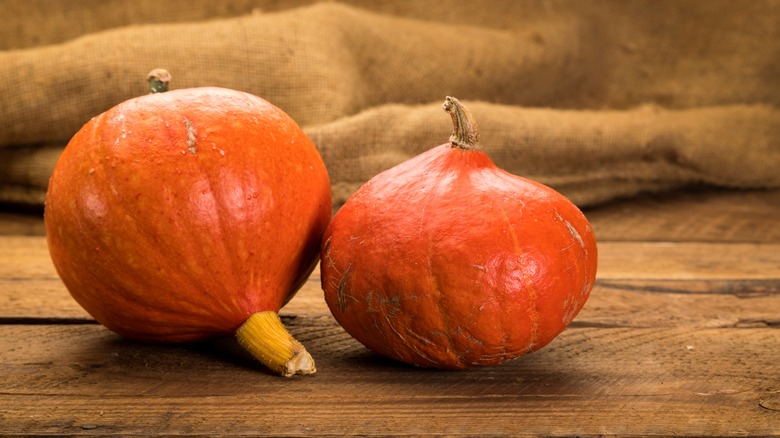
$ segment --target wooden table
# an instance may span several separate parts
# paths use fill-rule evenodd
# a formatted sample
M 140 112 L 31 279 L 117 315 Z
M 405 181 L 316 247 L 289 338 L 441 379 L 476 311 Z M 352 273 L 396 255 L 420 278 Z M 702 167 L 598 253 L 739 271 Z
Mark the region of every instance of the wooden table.
M 0 213 L 0 435 L 64 434 L 69 435 L 475 435 L 780 435 L 780 191 L 758 192 L 689 191 L 619 202 L 586 211 L 599 238 L 600 262 L 597 284 L 584 310 L 564 333 L 542 350 L 497 367 L 456 372 L 419 369 L 387 360 L 364 349 L 335 323 L 323 301 L 317 272 L 282 313 L 285 322 L 316 359 L 319 371 L 315 376 L 285 379 L 268 374 L 236 347 L 234 339 L 179 346 L 150 345 L 124 340 L 95 323 L 70 298 L 50 264 L 39 216 Z

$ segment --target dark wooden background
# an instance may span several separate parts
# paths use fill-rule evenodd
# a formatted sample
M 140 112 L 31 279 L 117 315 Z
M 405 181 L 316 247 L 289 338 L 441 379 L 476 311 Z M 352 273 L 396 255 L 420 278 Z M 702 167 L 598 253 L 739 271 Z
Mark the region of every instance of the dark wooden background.
M 152 345 L 123 340 L 92 321 L 69 296 L 50 263 L 39 213 L 0 213 L 0 435 L 338 435 L 719 435 L 780 435 L 780 191 L 724 191 L 692 190 L 621 201 L 586 211 L 599 240 L 600 263 L 597 284 L 585 308 L 565 332 L 544 349 L 497 367 L 450 372 L 419 369 L 387 360 L 364 349 L 337 325 L 324 304 L 317 272 L 282 313 L 284 322 L 317 360 L 317 375 L 284 379 L 267 373 L 228 339 L 191 345 Z

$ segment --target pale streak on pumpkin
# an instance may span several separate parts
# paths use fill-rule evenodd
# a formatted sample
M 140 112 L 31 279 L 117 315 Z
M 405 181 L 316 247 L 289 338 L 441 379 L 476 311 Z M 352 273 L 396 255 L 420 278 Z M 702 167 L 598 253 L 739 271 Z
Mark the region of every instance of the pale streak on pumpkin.
M 324 255 L 323 256 L 321 262 L 327 262 L 328 267 L 338 274 L 340 281 L 336 281 L 337 276 L 334 276 L 330 279 L 329 284 L 332 288 L 336 288 L 339 305 L 339 307 L 342 312 L 346 312 L 347 303 L 345 298 L 343 307 L 341 306 L 342 294 L 346 299 L 346 290 L 342 290 L 342 288 L 346 288 L 346 272 L 342 273 L 337 267 L 331 255 L 330 241 L 331 237 L 329 237 L 322 246 Z M 351 262 L 346 270 L 350 270 L 352 265 Z M 371 297 L 370 292 L 368 297 Z
M 337 288 L 337 299 L 339 307 L 342 312 L 346 312 L 347 301 L 346 292 L 346 284 L 349 279 L 349 275 L 351 272 L 352 267 L 352 263 L 350 262 L 347 267 L 345 271 L 342 275 Z
M 405 345 L 409 348 L 421 358 L 435 364 L 437 361 L 429 356 L 423 352 L 416 346 L 414 342 L 406 342 L 407 338 L 398 331 L 394 326 L 390 319 L 388 312 L 378 312 L 384 317 L 387 326 L 399 339 L 404 340 Z M 412 331 L 402 322 L 399 323 L 406 333 L 410 333 Z M 416 336 L 412 336 L 416 338 Z
M 555 215 L 559 220 L 563 222 L 567 229 L 567 230 L 572 237 L 587 254 L 584 242 L 582 238 L 578 232 L 569 221 L 564 218 L 560 213 L 556 212 Z
M 433 342 L 427 338 L 419 334 L 412 330 L 403 322 L 401 322 L 401 324 L 405 332 L 410 336 L 411 336 L 427 346 L 433 345 Z
M 118 136 L 114 144 L 115 146 L 119 146 L 120 142 L 120 139 L 124 139 L 127 137 L 127 133 L 125 125 L 125 118 L 124 114 L 120 113 L 115 119 L 115 121 L 121 123 L 121 127 L 120 130 L 121 134 L 119 138 Z
M 197 150 L 197 134 L 190 120 L 184 117 L 185 128 L 186 126 L 187 140 L 187 145 L 188 149 L 192 154 L 196 154 Z
M 402 321 L 401 326 L 405 333 L 424 345 L 424 346 L 428 347 L 435 344 L 431 340 L 418 334 L 410 328 Z M 420 357 L 428 361 L 433 364 L 439 363 L 436 359 L 431 357 L 424 352 L 420 350 L 414 342 L 407 342 L 406 345 L 415 353 Z
M 562 322 L 566 325 L 570 324 L 578 312 L 580 306 L 580 302 L 584 295 L 590 291 L 591 287 L 589 281 L 585 281 L 582 288 L 576 296 L 567 296 L 562 305 L 563 311 Z M 582 253 L 587 261 L 588 253 L 584 241 L 579 233 L 574 226 L 559 213 L 557 211 L 555 215 L 557 219 L 563 223 L 574 241 L 575 242 L 562 248 L 560 252 L 564 252 L 576 244 L 582 249 Z M 577 269 L 576 261 L 566 269 Z M 588 279 L 587 264 L 585 264 L 585 271 L 583 277 Z M 585 231 L 590 231 L 589 226 Z

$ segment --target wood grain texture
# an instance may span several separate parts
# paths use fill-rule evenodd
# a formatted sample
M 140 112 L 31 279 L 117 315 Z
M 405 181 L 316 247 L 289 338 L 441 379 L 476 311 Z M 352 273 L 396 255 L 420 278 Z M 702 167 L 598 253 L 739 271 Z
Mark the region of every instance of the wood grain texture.
M 145 344 L 121 339 L 93 321 L 71 298 L 53 270 L 42 234 L 4 232 L 0 217 L 0 435 L 254 435 L 400 436 L 437 435 L 780 436 L 780 285 L 779 192 L 691 192 L 664 198 L 646 197 L 587 211 L 599 238 L 600 270 L 591 298 L 569 328 L 545 348 L 497 367 L 447 372 L 420 369 L 394 362 L 368 351 L 337 325 L 324 303 L 317 270 L 281 314 L 285 323 L 316 359 L 319 372 L 315 376 L 285 379 L 271 375 L 239 348 L 232 337 L 188 345 Z
M 0 235 L 37 235 L 41 236 L 45 235 L 45 231 L 42 211 L 37 210 L 33 211 L 26 207 L 13 209 L 9 207 L 4 208 L 0 205 Z
M 331 434 L 336 431 L 352 434 L 490 434 L 631 434 L 713 434 L 780 434 L 779 414 L 760 407 L 760 402 L 780 392 L 771 380 L 780 374 L 780 353 L 776 348 L 759 354 L 752 346 L 780 344 L 780 331 L 772 328 L 746 328 L 741 330 L 664 328 L 571 328 L 544 349 L 498 367 L 457 372 L 441 372 L 409 367 L 379 357 L 361 347 L 327 318 L 301 319 L 286 320 L 292 331 L 318 359 L 317 376 L 282 381 L 261 369 L 227 340 L 188 346 L 163 346 L 127 342 L 96 326 L 7 326 L 0 329 L 7 351 L 0 369 L 0 402 L 4 407 L 0 432 L 80 433 L 94 425 L 98 433 L 169 434 Z
M 708 319 L 706 311 L 729 310 L 749 312 L 753 318 L 773 320 L 772 310 L 780 309 L 780 244 L 711 243 L 604 242 L 599 247 L 600 263 L 596 286 L 585 308 L 576 321 L 582 322 L 591 315 L 591 308 L 611 308 L 616 311 L 629 312 L 644 302 L 650 309 L 638 317 L 653 319 L 656 324 L 683 319 L 702 321 Z M 17 320 L 40 318 L 51 320 L 89 319 L 87 315 L 70 296 L 58 277 L 48 256 L 44 238 L 39 236 L 0 236 L 0 288 L 0 319 Z M 298 294 L 282 311 L 283 315 L 323 315 L 329 313 L 322 296 L 319 273 L 315 271 Z M 601 324 L 618 324 L 605 319 L 609 315 L 592 315 Z M 637 316 L 615 315 L 616 318 L 637 320 Z M 703 295 L 722 295 L 715 301 Z
M 586 214 L 593 225 L 598 240 L 684 242 L 780 242 L 780 190 L 760 191 L 721 191 L 701 189 L 654 195 L 641 196 L 629 201 L 611 203 L 598 208 L 586 210 Z

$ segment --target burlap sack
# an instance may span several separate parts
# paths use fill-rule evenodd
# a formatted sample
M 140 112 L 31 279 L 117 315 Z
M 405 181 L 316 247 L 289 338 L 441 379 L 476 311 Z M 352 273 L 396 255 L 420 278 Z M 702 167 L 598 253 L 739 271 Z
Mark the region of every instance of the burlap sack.
M 213 85 L 243 90 L 264 97 L 294 116 L 320 148 L 331 176 L 337 205 L 372 175 L 447 139 L 452 124 L 440 107 L 445 95 L 457 96 L 471 109 L 480 124 L 484 146 L 499 167 L 553 185 L 582 206 L 641 192 L 704 183 L 727 187 L 780 187 L 780 83 L 779 41 L 780 1 L 487 1 L 479 2 L 406 0 L 379 4 L 290 1 L 193 1 L 187 12 L 172 18 L 177 9 L 152 1 L 112 2 L 109 21 L 87 20 L 102 2 L 83 0 L 79 2 L 25 2 L 29 7 L 15 16 L 19 40 L 3 40 L 0 70 L 0 201 L 42 203 L 48 177 L 59 150 L 89 118 L 128 98 L 145 93 L 144 75 L 154 67 L 165 67 L 174 74 L 173 88 Z M 78 21 L 69 32 L 62 31 L 62 16 Z M 70 4 L 67 14 L 40 11 Z M 51 27 L 53 35 L 35 38 L 35 27 L 40 34 Z

